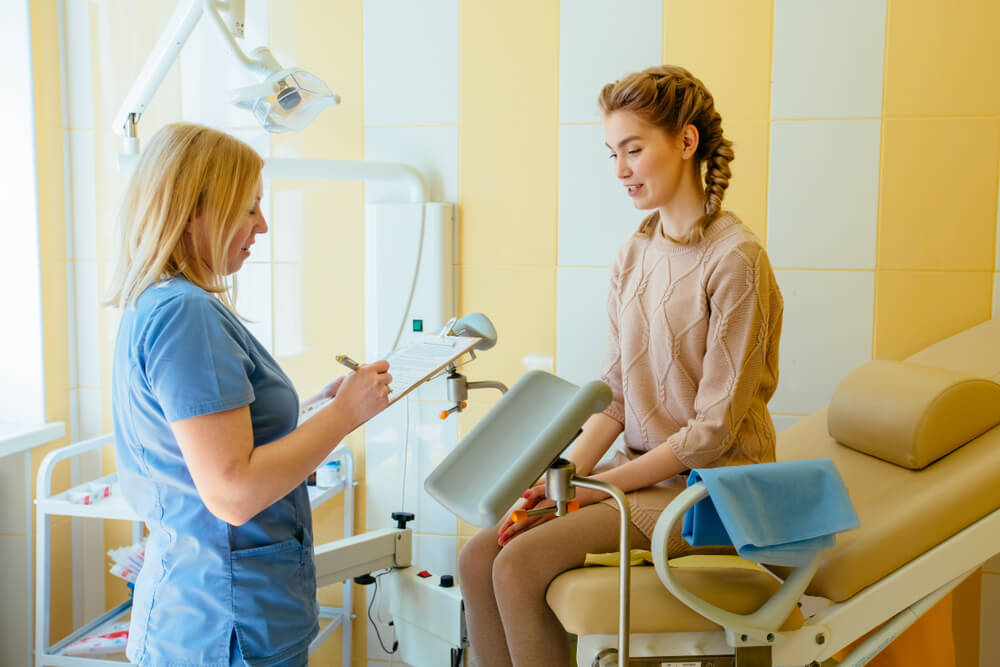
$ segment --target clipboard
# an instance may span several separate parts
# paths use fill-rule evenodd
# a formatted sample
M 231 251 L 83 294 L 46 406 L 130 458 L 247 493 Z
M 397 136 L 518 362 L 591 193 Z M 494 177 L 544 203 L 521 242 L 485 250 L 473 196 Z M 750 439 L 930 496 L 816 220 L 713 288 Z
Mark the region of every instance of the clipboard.
M 389 353 L 385 358 L 390 364 L 389 373 L 394 377 L 389 386 L 391 390 L 389 401 L 390 406 L 433 377 L 457 359 L 474 348 L 483 338 L 425 333 L 411 336 L 407 344 Z M 300 425 L 329 403 L 333 399 L 324 399 L 313 404 L 301 411 L 298 422 Z
M 389 405 L 391 405 L 436 375 L 457 359 L 474 348 L 483 338 L 448 335 L 444 336 L 428 333 L 411 338 L 408 344 L 389 353 L 386 358 L 390 365 L 389 372 L 393 378 L 390 387 L 391 391 Z

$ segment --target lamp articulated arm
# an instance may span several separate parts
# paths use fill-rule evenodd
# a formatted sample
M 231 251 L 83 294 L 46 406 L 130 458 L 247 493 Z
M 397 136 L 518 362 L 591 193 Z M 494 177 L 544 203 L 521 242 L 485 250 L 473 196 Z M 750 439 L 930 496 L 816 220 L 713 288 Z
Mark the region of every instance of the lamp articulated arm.
M 208 13 L 233 57 L 254 72 L 269 72 L 280 68 L 270 51 L 263 47 L 254 51 L 255 58 L 248 57 L 234 40 L 234 32 L 241 37 L 243 33 L 244 0 L 229 0 L 223 3 L 216 0 L 181 0 L 178 4 L 116 115 L 113 124 L 113 130 L 126 139 L 124 152 L 132 154 L 138 153 L 138 143 L 134 127 L 146 109 L 204 12 Z M 232 26 L 227 28 L 226 22 L 220 14 L 220 10 L 225 10 Z

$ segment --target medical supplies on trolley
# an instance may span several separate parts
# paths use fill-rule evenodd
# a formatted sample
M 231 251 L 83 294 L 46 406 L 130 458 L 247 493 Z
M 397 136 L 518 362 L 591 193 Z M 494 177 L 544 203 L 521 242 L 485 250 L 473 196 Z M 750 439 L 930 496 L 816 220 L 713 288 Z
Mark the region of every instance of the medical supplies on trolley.
M 146 545 L 145 540 L 130 545 L 107 551 L 113 562 L 110 568 L 110 573 L 130 583 L 135 583 L 137 576 L 143 565 Z

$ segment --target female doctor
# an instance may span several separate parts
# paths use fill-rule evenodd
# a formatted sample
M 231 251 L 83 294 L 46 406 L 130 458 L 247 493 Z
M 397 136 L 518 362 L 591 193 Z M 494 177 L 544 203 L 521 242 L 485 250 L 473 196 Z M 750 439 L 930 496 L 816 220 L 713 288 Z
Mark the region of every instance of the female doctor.
M 334 400 L 297 428 L 301 404 L 291 381 L 235 314 L 226 281 L 250 255 L 256 236 L 268 230 L 260 208 L 262 159 L 249 146 L 218 130 L 179 122 L 161 129 L 151 140 L 128 187 L 121 213 L 122 240 L 108 302 L 122 309 L 113 366 L 113 409 L 118 472 L 125 498 L 150 528 L 144 563 L 135 587 L 127 655 L 132 662 L 147 666 L 216 665 L 305 666 L 309 643 L 319 630 L 310 504 L 304 480 L 345 436 L 388 405 L 389 365 L 382 360 L 334 381 L 306 404 L 328 397 Z

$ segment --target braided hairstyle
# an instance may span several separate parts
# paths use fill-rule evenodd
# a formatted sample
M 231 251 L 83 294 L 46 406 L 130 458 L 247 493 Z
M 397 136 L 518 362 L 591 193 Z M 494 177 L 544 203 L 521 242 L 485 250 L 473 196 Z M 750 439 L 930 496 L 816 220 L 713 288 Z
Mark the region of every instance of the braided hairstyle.
M 701 81 L 684 68 L 672 65 L 651 67 L 604 86 L 597 101 L 605 116 L 616 110 L 627 110 L 676 137 L 689 124 L 698 129 L 699 143 L 694 157 L 699 174 L 704 173 L 705 189 L 704 215 L 698 220 L 687 239 L 673 239 L 681 243 L 695 243 L 703 238 L 705 228 L 721 214 L 721 204 L 731 176 L 729 164 L 734 158 L 732 143 L 723 134 L 721 116 L 715 108 L 713 97 Z M 655 211 L 643 220 L 637 232 L 641 236 L 648 236 L 655 231 L 659 221 L 659 212 Z

